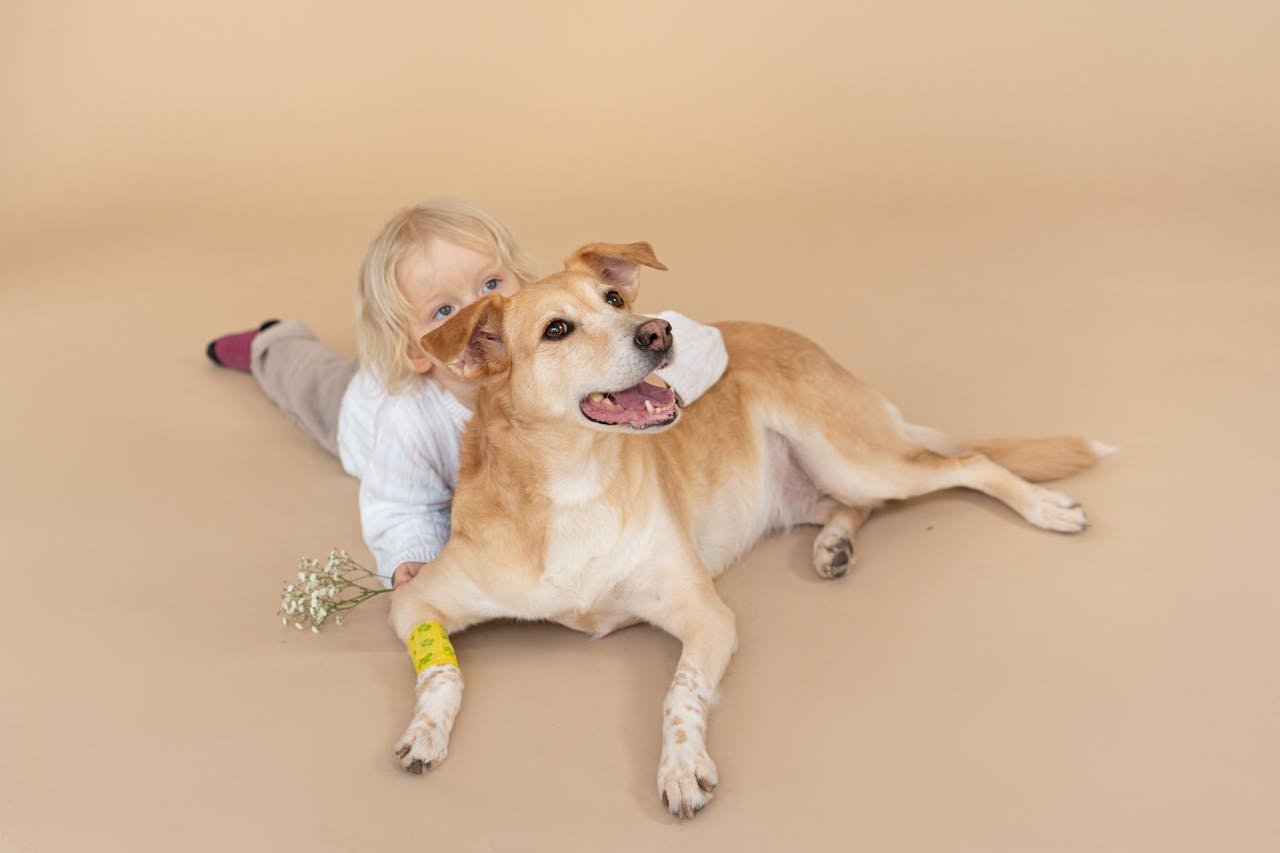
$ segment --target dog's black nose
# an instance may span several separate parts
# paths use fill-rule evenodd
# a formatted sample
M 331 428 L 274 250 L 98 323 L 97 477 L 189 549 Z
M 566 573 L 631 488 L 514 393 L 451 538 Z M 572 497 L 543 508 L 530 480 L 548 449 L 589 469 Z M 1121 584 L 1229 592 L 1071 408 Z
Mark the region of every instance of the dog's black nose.
M 635 333 L 634 340 L 637 347 L 641 349 L 662 352 L 669 350 L 672 344 L 672 327 L 667 321 L 658 319 L 651 319 L 640 326 Z

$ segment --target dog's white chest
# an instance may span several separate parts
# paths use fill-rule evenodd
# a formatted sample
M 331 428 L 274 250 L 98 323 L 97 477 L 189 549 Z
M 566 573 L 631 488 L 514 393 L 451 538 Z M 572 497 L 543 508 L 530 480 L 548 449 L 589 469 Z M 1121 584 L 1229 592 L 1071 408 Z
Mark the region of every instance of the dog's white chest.
M 623 536 L 623 523 L 618 511 L 611 506 L 595 504 L 565 505 L 557 510 L 549 532 L 541 584 L 560 597 L 563 605 L 579 612 L 586 612 L 630 573 L 635 564 L 635 544 Z
M 582 613 L 587 612 L 631 573 L 644 556 L 652 538 L 628 522 L 617 506 L 603 499 L 594 472 L 584 472 L 580 475 L 557 482 L 552 493 L 555 497 L 540 584 L 555 600 L 556 605 Z

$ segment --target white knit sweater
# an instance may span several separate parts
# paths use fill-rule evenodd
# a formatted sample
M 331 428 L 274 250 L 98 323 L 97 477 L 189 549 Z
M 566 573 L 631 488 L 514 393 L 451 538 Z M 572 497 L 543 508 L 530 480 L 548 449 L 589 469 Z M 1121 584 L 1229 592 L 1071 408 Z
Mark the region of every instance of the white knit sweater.
M 429 562 L 435 558 L 449 538 L 451 501 L 456 484 L 461 436 L 472 412 L 428 374 L 403 393 L 392 395 L 372 375 L 362 370 L 355 375 L 344 394 L 339 414 L 338 439 L 340 458 L 346 471 L 360 480 L 359 499 L 363 536 L 375 558 L 380 579 L 389 586 L 396 567 L 407 562 Z M 728 358 L 719 331 L 672 311 L 656 315 L 672 324 L 676 350 L 675 360 L 658 374 L 673 388 L 685 405 L 690 404 L 718 381 L 726 368 Z

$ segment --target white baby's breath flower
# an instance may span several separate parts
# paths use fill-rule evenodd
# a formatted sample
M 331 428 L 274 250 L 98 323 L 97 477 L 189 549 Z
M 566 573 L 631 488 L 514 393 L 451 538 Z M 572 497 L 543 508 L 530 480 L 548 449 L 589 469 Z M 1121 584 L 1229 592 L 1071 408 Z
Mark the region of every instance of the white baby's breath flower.
M 345 621 L 345 613 L 367 599 L 386 592 L 375 574 L 352 560 L 346 551 L 336 548 L 331 550 L 324 565 L 314 558 L 304 557 L 299 562 L 297 583 L 283 584 L 279 614 L 287 627 L 291 620 L 297 630 L 308 628 L 314 633 L 318 632 L 330 615 L 335 616 L 335 622 L 340 625 Z

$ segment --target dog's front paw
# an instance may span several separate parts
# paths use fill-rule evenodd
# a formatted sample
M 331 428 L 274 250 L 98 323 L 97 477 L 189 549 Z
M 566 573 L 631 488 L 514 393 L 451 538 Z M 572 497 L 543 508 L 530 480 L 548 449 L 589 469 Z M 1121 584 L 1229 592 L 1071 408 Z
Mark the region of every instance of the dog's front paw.
M 824 530 L 816 537 L 813 547 L 813 566 L 821 577 L 830 579 L 842 577 L 848 573 L 856 561 L 852 540 L 842 532 L 829 532 Z
M 396 746 L 395 753 L 404 769 L 416 775 L 443 761 L 447 755 L 448 741 L 448 729 L 432 720 L 419 716 L 414 719 Z
M 718 784 L 718 778 L 715 764 L 705 750 L 689 751 L 681 750 L 664 754 L 658 773 L 658 790 L 663 803 L 671 814 L 685 818 L 691 818 L 709 803 Z
M 463 684 L 460 673 L 455 665 L 436 665 L 424 669 L 418 679 L 418 699 L 411 722 L 394 749 L 404 769 L 417 775 L 444 760 L 453 723 L 461 703 Z
M 1071 533 L 1080 533 L 1087 525 L 1087 518 L 1084 511 L 1077 502 L 1068 495 L 1037 487 L 1031 502 L 1023 514 L 1026 520 L 1041 528 L 1058 532 Z

